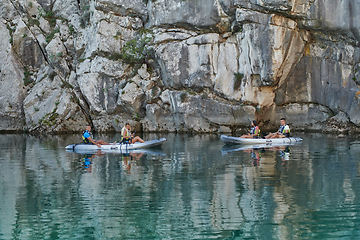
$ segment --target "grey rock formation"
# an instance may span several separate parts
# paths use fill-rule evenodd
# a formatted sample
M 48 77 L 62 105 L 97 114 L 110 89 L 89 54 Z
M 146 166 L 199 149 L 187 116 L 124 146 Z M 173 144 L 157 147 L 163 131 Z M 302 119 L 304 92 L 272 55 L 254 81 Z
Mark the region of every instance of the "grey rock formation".
M 1 91 L 0 98 L 0 129 L 5 130 L 22 130 L 24 126 L 24 122 L 22 103 L 26 95 L 26 89 L 24 89 L 23 80 L 24 76 L 21 64 L 18 60 L 14 51 L 11 47 L 9 40 L 11 37 L 7 28 L 6 24 L 0 21 L 0 33 L 2 41 L 0 43 L 0 53 L 2 57 L 0 59 L 0 87 Z
M 229 30 L 231 17 L 224 10 L 230 7 L 230 1 L 214 0 L 209 1 L 207 0 L 185 1 L 175 0 L 176 1 L 161 0 L 153 1 L 149 0 L 149 19 L 148 26 L 151 27 L 174 26 L 178 28 L 188 28 L 196 30 L 197 29 L 205 31 L 226 32 Z
M 149 131 L 165 130 L 174 131 L 179 131 L 212 132 L 217 131 L 222 127 L 220 126 L 235 129 L 239 127 L 249 126 L 250 120 L 255 118 L 255 108 L 251 106 L 241 106 L 234 104 L 223 103 L 203 95 L 198 95 L 194 92 L 190 93 L 177 91 L 171 91 L 167 93 L 170 104 L 149 104 L 146 108 L 146 116 L 143 122 L 144 130 Z M 168 98 L 164 96 L 163 98 Z
M 80 131 L 86 123 L 91 123 L 97 131 L 120 131 L 124 122 L 129 122 L 139 130 L 158 131 L 227 132 L 247 128 L 251 119 L 257 119 L 262 129 L 276 128 L 280 117 L 286 117 L 293 130 L 358 131 L 360 124 L 360 20 L 358 0 L 331 1 L 315 0 L 280 1 L 276 0 L 155 0 L 116 0 L 85 1 L 61 0 L 53 2 L 44 0 L 30 1 L 0 1 L 0 34 L 3 40 L 0 44 L 0 120 L 0 130 L 23 130 L 47 132 Z

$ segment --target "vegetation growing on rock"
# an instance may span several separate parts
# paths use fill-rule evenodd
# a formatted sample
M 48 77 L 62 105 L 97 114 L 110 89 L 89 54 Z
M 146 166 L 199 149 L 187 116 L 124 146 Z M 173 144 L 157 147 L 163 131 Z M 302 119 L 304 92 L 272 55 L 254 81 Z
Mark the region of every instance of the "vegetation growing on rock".
M 118 130 L 119 124 L 128 121 L 139 123 L 144 131 L 195 131 L 214 132 L 230 127 L 233 131 L 247 127 L 250 119 L 257 119 L 262 128 L 275 128 L 280 117 L 285 117 L 293 129 L 305 129 L 320 130 L 327 124 L 334 125 L 334 117 L 340 116 L 350 124 L 342 124 L 340 128 L 351 129 L 346 126 L 360 127 L 359 72 L 360 45 L 359 41 L 360 17 L 349 10 L 356 0 L 320 3 L 316 1 L 292 2 L 270 0 L 265 3 L 259 3 L 206 0 L 152 0 L 77 2 L 56 1 L 48 5 L 40 1 L 23 2 L 14 0 L 3 2 L 5 10 L 1 14 L 0 32 L 6 40 L 0 44 L 1 88 L 6 100 L 0 104 L 0 116 L 5 116 L 0 124 L 0 130 L 58 131 L 81 130 L 86 121 L 101 131 Z M 345 10 L 329 14 L 329 9 L 341 9 Z M 16 123 L 14 119 L 23 119 Z M 55 105 L 55 112 L 50 108 Z

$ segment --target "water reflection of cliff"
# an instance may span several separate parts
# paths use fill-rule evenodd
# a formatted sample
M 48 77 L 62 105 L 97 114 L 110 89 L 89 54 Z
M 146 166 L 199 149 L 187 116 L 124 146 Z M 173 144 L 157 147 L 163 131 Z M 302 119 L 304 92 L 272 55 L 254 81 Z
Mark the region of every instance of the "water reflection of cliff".
M 66 153 L 62 147 L 69 143 L 62 137 L 52 137 L 40 138 L 18 135 L 5 135 L 1 138 L 2 148 L 0 173 L 3 179 L 0 186 L 1 202 L 0 215 L 8 217 L 0 219 L 0 232 L 5 239 L 14 238 L 42 239 L 59 237 L 96 239 L 101 238 L 137 238 L 143 236 L 161 238 L 181 236 L 182 239 L 210 236 L 229 238 L 236 236 L 255 238 L 263 238 L 267 236 L 275 236 L 280 239 L 299 238 L 311 236 L 328 237 L 337 232 L 353 235 L 357 228 L 354 219 L 359 219 L 356 208 L 359 204 L 358 187 L 358 168 L 359 144 L 352 144 L 346 139 L 341 142 L 334 138 L 325 138 L 316 134 L 311 137 L 305 136 L 303 145 L 291 147 L 290 159 L 284 164 L 279 151 L 263 150 L 258 166 L 253 165 L 251 155 L 247 152 L 238 152 L 224 156 L 219 152 L 223 145 L 216 135 L 167 135 L 168 141 L 163 147 L 164 156 L 144 155 L 124 160 L 122 155 L 112 154 L 96 155 L 91 158 L 91 172 L 85 172 L 81 155 Z M 132 166 L 128 170 L 129 161 Z

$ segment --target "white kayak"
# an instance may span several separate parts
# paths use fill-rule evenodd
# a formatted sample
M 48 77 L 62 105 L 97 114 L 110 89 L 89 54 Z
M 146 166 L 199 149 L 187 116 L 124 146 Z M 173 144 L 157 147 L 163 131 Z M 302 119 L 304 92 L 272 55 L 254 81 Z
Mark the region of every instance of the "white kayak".
M 271 143 L 276 144 L 289 144 L 299 142 L 303 141 L 302 140 L 301 138 L 296 138 L 292 137 L 288 138 L 280 138 L 270 139 L 266 139 L 258 138 L 260 139 L 250 138 L 243 138 L 230 136 L 222 135 L 221 134 L 220 138 L 224 143 L 229 144 L 267 144 Z
M 110 151 L 108 150 L 115 151 L 124 151 L 134 149 L 146 148 L 157 147 L 161 146 L 166 140 L 166 138 L 160 138 L 162 139 L 158 139 L 144 142 L 144 143 L 137 142 L 133 144 L 117 143 L 113 145 L 101 145 L 101 148 L 97 147 L 96 145 L 80 143 L 81 144 L 73 144 L 66 146 L 66 150 L 78 151 L 83 150 L 81 151 L 94 150 L 99 150 Z
M 167 154 L 163 153 L 163 152 L 161 148 L 155 148 L 150 148 L 130 149 L 124 149 L 120 150 L 110 149 L 103 150 L 103 149 L 77 150 L 70 149 L 66 149 L 67 152 L 70 152 L 80 154 L 104 154 L 108 153 L 115 154 L 121 154 L 125 155 L 132 154 L 138 154 L 153 155 L 164 156 Z
M 231 144 L 233 145 L 224 145 L 221 150 L 222 155 L 228 154 L 228 153 L 241 151 L 245 150 L 258 149 L 263 149 L 277 151 L 282 151 L 283 149 L 284 148 L 292 146 L 299 144 L 299 142 L 295 142 L 286 144 L 278 143 L 273 143 L 255 144 L 237 145 Z

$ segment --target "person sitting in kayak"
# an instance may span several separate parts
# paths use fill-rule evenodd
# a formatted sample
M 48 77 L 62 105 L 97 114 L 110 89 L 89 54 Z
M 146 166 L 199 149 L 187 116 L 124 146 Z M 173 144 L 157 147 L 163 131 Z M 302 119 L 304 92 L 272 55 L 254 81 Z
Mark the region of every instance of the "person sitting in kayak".
M 124 127 L 122 129 L 121 133 L 122 137 L 122 141 L 120 141 L 124 143 L 128 143 L 132 144 L 136 142 L 140 142 L 142 143 L 146 142 L 139 137 L 138 136 L 134 137 L 134 134 L 131 134 L 131 128 L 129 123 L 126 123 Z
M 250 133 L 245 135 L 243 135 L 239 138 L 260 138 L 260 131 L 259 126 L 258 126 L 256 121 L 254 119 L 251 123 L 252 127 Z
M 265 137 L 266 139 L 281 138 L 286 138 L 290 137 L 290 129 L 286 122 L 285 118 L 281 118 L 280 121 L 281 126 L 280 126 L 278 131 L 274 133 L 270 133 L 266 136 Z
M 100 148 L 101 148 L 101 145 L 110 145 L 110 144 L 102 140 L 94 140 L 91 131 L 91 126 L 89 125 L 87 125 L 85 130 L 82 135 L 83 141 L 86 144 L 91 144 L 95 145 Z M 113 143 L 114 144 L 117 142 Z

